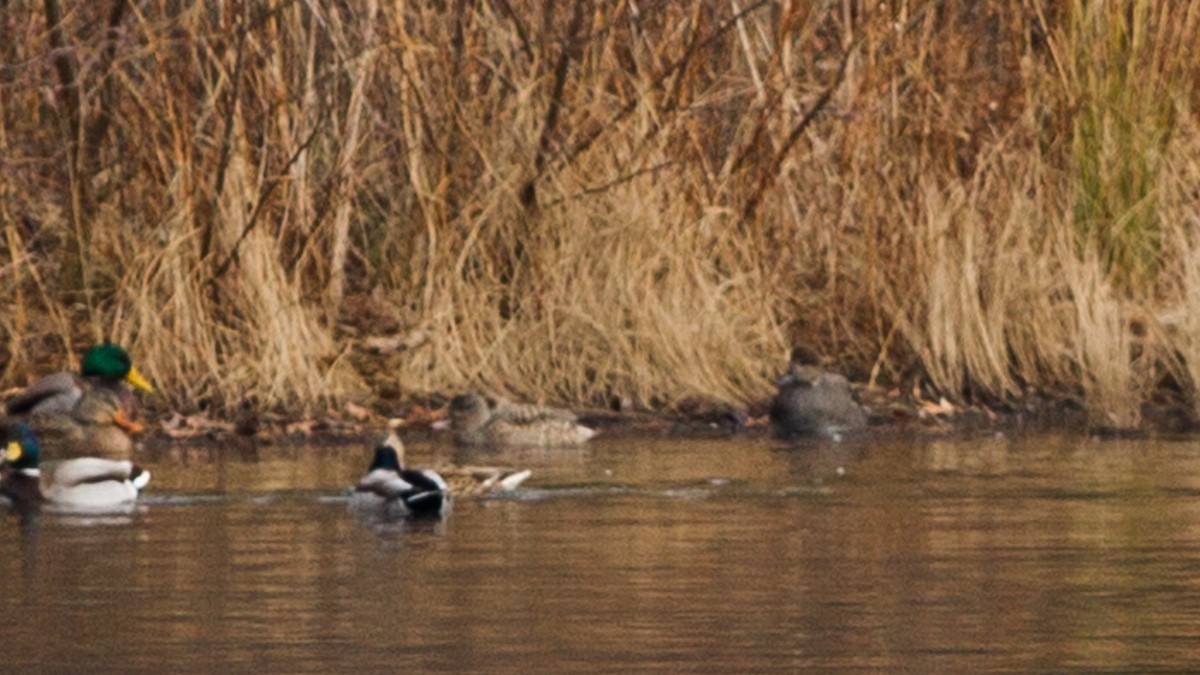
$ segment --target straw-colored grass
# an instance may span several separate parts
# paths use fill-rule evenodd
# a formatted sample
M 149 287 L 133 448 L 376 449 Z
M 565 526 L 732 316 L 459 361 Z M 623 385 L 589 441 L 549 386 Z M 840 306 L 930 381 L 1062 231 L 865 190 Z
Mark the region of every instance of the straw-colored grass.
M 1017 400 L 1034 392 L 1081 397 L 1097 425 L 1130 427 L 1167 373 L 1194 402 L 1200 374 L 1196 227 L 1200 2 L 1111 4 L 952 0 L 925 3 L 681 2 L 292 3 L 99 3 L 76 7 L 54 1 L 12 3 L 0 36 L 0 292 L 14 301 L 0 319 L 3 384 L 15 384 L 100 337 L 124 341 L 175 406 L 211 409 L 323 408 L 368 395 L 380 379 L 411 393 L 479 388 L 563 403 L 603 404 L 618 398 L 658 409 L 697 395 L 746 403 L 763 397 L 793 343 L 807 343 L 854 378 L 957 399 Z M 361 338 L 421 330 L 433 338 L 378 373 L 355 348 Z M 58 11 L 62 29 L 45 28 Z

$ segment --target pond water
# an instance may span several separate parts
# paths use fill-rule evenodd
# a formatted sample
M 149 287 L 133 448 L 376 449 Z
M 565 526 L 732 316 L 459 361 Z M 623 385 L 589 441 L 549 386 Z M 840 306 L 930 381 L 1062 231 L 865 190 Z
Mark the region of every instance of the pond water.
M 1041 436 L 947 441 L 917 438 L 785 446 L 764 438 L 601 437 L 583 450 L 513 451 L 464 458 L 439 440 L 408 443 L 414 466 L 452 458 L 527 466 L 534 476 L 512 497 L 459 501 L 447 520 L 385 526 L 358 522 L 348 513 L 343 490 L 363 472 L 368 455 L 365 445 L 147 449 L 144 460 L 154 477 L 138 514 L 90 519 L 46 515 L 24 524 L 11 514 L 0 521 L 0 624 L 4 672 L 402 671 L 505 672 L 652 671 L 723 672 L 826 670 L 1129 672 L 1190 669 L 1200 654 L 1200 440 L 1110 440 Z

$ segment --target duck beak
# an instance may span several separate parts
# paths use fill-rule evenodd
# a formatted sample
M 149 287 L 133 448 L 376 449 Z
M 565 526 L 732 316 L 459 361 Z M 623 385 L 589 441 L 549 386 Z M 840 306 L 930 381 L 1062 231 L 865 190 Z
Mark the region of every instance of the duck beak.
M 131 368 L 125 379 L 133 387 L 148 393 L 152 393 L 155 391 L 153 387 L 135 368 Z
M 3 460 L 0 464 L 11 463 L 15 462 L 20 458 L 22 451 L 20 445 L 17 441 L 10 441 L 7 446 Z

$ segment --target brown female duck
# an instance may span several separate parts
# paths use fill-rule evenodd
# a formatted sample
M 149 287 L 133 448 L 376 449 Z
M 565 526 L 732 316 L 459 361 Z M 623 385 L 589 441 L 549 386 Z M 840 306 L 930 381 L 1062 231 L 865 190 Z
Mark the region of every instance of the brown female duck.
M 546 447 L 580 445 L 595 435 L 596 431 L 578 423 L 573 414 L 568 411 L 525 404 L 514 404 L 503 399 L 493 403 L 476 394 L 466 394 L 455 397 L 449 404 L 448 425 L 455 433 L 456 441 L 462 445 L 480 445 Z

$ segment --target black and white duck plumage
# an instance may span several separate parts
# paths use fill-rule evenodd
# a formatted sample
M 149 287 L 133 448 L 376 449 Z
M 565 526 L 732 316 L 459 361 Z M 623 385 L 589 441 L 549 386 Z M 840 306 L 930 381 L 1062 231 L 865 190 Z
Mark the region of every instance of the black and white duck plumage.
M 367 472 L 355 486 L 350 505 L 352 510 L 362 514 L 374 514 L 390 518 L 413 517 L 442 517 L 449 512 L 451 505 L 451 494 L 449 486 L 440 474 L 430 469 L 408 469 L 403 466 L 404 445 L 392 432 L 375 444 L 373 459 Z

